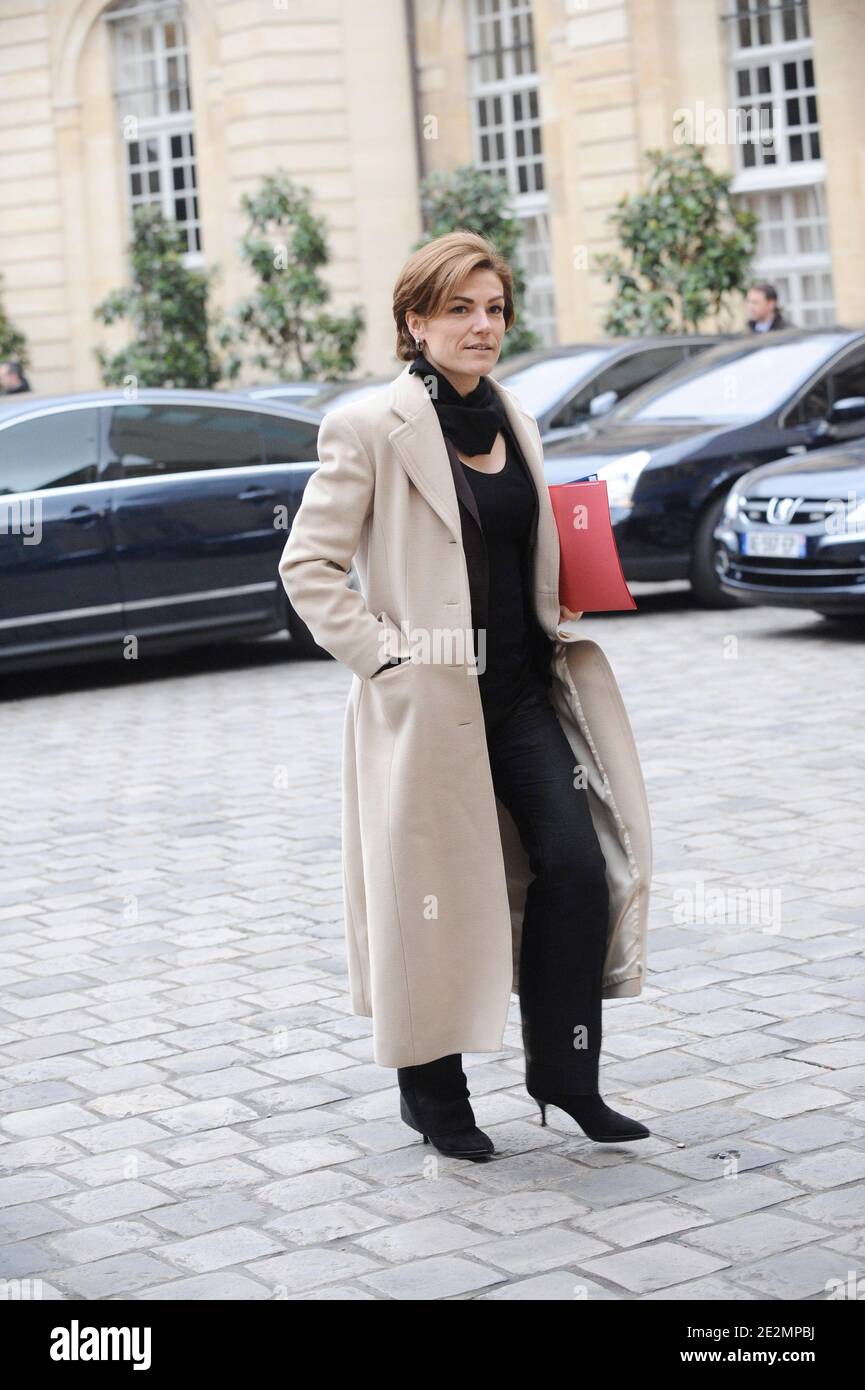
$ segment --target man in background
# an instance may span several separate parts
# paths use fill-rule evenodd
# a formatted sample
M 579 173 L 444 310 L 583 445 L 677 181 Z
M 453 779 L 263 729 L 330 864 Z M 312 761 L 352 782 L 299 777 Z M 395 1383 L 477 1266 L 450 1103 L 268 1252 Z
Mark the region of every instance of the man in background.
M 794 327 L 792 323 L 783 316 L 777 304 L 778 297 L 775 287 L 766 281 L 751 287 L 747 292 L 746 301 L 749 331 L 760 333 Z
M 29 392 L 31 388 L 23 372 L 22 365 L 18 359 L 8 359 L 0 362 L 0 393 L 7 395 Z

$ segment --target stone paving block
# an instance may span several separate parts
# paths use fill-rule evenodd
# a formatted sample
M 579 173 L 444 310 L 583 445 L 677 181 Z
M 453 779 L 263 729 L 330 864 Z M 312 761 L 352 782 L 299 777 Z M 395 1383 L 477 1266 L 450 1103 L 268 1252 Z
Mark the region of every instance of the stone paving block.
M 18 1038 L 10 1031 L 8 1039 L 0 1042 L 0 1046 L 4 1047 L 10 1057 L 21 1059 L 33 1059 L 57 1056 L 65 1056 L 89 1049 L 92 1045 L 89 1040 L 73 1033 L 58 1033 L 30 1038 Z
M 623 1094 L 655 1109 L 667 1112 L 678 1112 L 707 1105 L 743 1094 L 741 1088 L 705 1075 L 682 1077 L 666 1082 L 624 1090 Z
M 771 1210 L 762 1210 L 683 1233 L 681 1240 L 687 1244 L 722 1257 L 738 1267 L 746 1261 L 777 1254 L 795 1246 L 818 1243 L 823 1236 L 828 1236 L 832 1233 L 815 1222 L 794 1219 L 789 1213 L 796 1208 L 791 1204 L 785 1208 L 786 1214 Z
M 474 1250 L 478 1259 L 514 1274 L 531 1274 L 565 1265 L 574 1266 L 611 1248 L 609 1244 L 581 1231 L 559 1225 L 550 1225 L 543 1229 L 537 1228 L 503 1239 L 487 1241 Z
M 611 1246 L 628 1248 L 696 1227 L 711 1224 L 712 1218 L 702 1213 L 692 1211 L 672 1200 L 632 1202 L 583 1215 L 572 1221 L 571 1225 L 583 1232 L 591 1233 Z
M 291 1301 L 375 1301 L 376 1296 L 370 1292 L 349 1286 L 329 1285 L 310 1293 L 301 1295 L 290 1295 Z
M 163 1280 L 172 1278 L 171 1266 L 142 1251 L 135 1251 L 53 1272 L 52 1277 L 59 1288 L 67 1290 L 70 1295 L 86 1300 L 100 1300 L 119 1294 L 132 1295 L 158 1279 Z
M 791 1119 L 772 1124 L 767 1124 L 761 1128 L 761 1140 L 775 1148 L 795 1153 L 824 1148 L 865 1137 L 865 1110 L 862 1116 L 863 1124 L 857 1123 L 848 1110 L 840 1115 L 830 1114 L 822 1110 L 808 1112 Z
M 597 1278 L 611 1281 L 632 1293 L 642 1295 L 656 1290 L 673 1288 L 676 1284 L 696 1279 L 729 1267 L 729 1261 L 696 1250 L 688 1249 L 678 1242 L 660 1241 L 648 1247 L 618 1252 L 582 1261 L 581 1268 Z
M 154 1175 L 151 1180 L 153 1186 L 165 1189 L 166 1193 L 188 1199 L 222 1190 L 252 1186 L 265 1180 L 264 1170 L 249 1162 L 235 1158 L 226 1158 L 191 1165 L 182 1169 L 165 1169 Z
M 672 1192 L 671 1197 L 685 1206 L 696 1208 L 718 1221 L 788 1202 L 802 1193 L 800 1188 L 765 1173 L 745 1168 L 711 1182 L 691 1182 L 686 1186 Z
M 760 1296 L 717 1276 L 709 1276 L 702 1279 L 695 1280 L 641 1295 L 641 1301 L 665 1301 L 706 1302 L 717 1301 L 726 1303 L 756 1300 Z
M 236 1224 L 261 1225 L 273 1215 L 273 1211 L 267 1204 L 243 1193 L 219 1192 L 212 1195 L 175 1203 L 149 1211 L 147 1219 L 153 1227 L 161 1228 L 178 1236 L 192 1236 Z
M 257 1118 L 257 1111 L 233 1098 L 215 1098 L 210 1100 L 191 1102 L 152 1111 L 150 1118 L 168 1131 L 178 1134 L 192 1134 L 233 1125 Z
M 147 1211 L 151 1208 L 167 1204 L 172 1198 L 154 1187 L 135 1181 L 129 1181 L 55 1199 L 56 1208 L 78 1223 L 96 1223 Z
M 519 1279 L 477 1296 L 478 1301 L 559 1301 L 576 1302 L 619 1301 L 623 1296 L 621 1292 L 615 1292 L 581 1274 L 562 1270 L 556 1270 L 529 1278 Z
M 0 1094 L 0 1113 L 9 1114 L 13 1112 L 46 1107 L 65 1101 L 78 1101 L 81 1097 L 81 1090 L 65 1082 L 57 1081 L 43 1081 L 21 1086 L 7 1085 Z
M 23 1171 L 0 1179 L 0 1209 L 7 1209 L 39 1201 L 43 1201 L 76 1191 L 74 1184 L 54 1171 Z
M 770 1167 L 778 1162 L 778 1152 L 769 1146 L 754 1142 L 748 1137 L 740 1134 L 725 1142 L 715 1142 L 697 1145 L 681 1150 L 673 1149 L 656 1157 L 654 1161 L 658 1167 L 692 1178 L 699 1182 L 710 1182 L 735 1180 L 738 1175 L 750 1169 Z
M 373 1185 L 347 1172 L 325 1169 L 300 1174 L 296 1177 L 266 1184 L 256 1190 L 256 1197 L 281 1212 L 294 1212 L 303 1208 L 339 1198 L 360 1197 L 372 1193 L 376 1190 Z
M 328 1241 L 347 1237 L 351 1238 L 387 1225 L 387 1219 L 382 1215 L 376 1215 L 356 1203 L 344 1202 L 336 1202 L 328 1204 L 303 1208 L 293 1215 L 281 1217 L 268 1223 L 268 1232 L 278 1237 L 287 1245 L 323 1244 Z
M 71 1102 L 62 1102 L 44 1107 L 35 1107 L 7 1114 L 0 1118 L 0 1132 L 12 1137 L 26 1138 L 62 1134 L 84 1126 L 98 1124 L 100 1117 L 78 1104 Z
M 359 1156 L 363 1152 L 357 1146 L 333 1134 L 329 1134 L 293 1143 L 261 1147 L 255 1159 L 265 1169 L 284 1176 L 291 1176 L 305 1171 L 316 1170 L 334 1164 L 342 1164 Z
M 840 1013 L 832 1012 L 805 1016 L 775 1024 L 768 1031 L 785 1042 L 785 1046 L 789 1047 L 789 1039 L 810 1042 L 832 1041 L 852 1036 L 857 1038 L 861 1032 L 861 1019 L 852 1013 Z M 792 1054 L 801 1058 L 801 1054 Z
M 52 1236 L 43 1244 L 63 1261 L 64 1265 L 85 1264 L 138 1249 L 151 1249 L 155 1243 L 155 1235 L 153 1226 L 142 1221 L 124 1220 L 113 1220 L 103 1225 L 87 1226 Z M 147 1214 L 149 1223 L 155 1213 L 152 1208 Z
M 239 1133 L 230 1126 L 206 1131 L 195 1135 L 161 1138 L 152 1144 L 153 1155 L 170 1164 L 187 1165 L 236 1154 L 246 1153 L 253 1156 L 259 1145 L 254 1136 Z
M 575 1223 L 581 1229 L 586 1229 L 585 1215 L 589 1209 L 566 1194 L 551 1189 L 547 1191 L 532 1189 L 477 1201 L 462 1202 L 455 1209 L 455 1214 L 461 1219 L 500 1235 L 512 1235 L 556 1223 L 560 1224 L 571 1218 L 580 1218 Z
M 280 1297 L 293 1292 L 306 1292 L 321 1285 L 343 1279 L 356 1279 L 382 1266 L 380 1262 L 358 1252 L 325 1247 L 311 1247 L 300 1251 L 287 1253 L 247 1262 L 245 1271 L 274 1291 L 272 1296 Z
M 27 1278 L 40 1273 L 51 1274 L 55 1279 L 64 1262 L 61 1258 L 39 1243 L 21 1240 L 4 1246 L 0 1251 L 0 1281 Z
M 811 1244 L 806 1247 L 786 1251 L 764 1260 L 744 1264 L 735 1270 L 735 1284 L 753 1289 L 756 1298 L 792 1301 L 808 1300 L 815 1297 L 828 1298 L 832 1291 L 847 1284 L 850 1266 L 844 1255 L 826 1248 L 825 1244 Z M 856 1277 L 861 1278 L 861 1270 L 856 1270 Z
M 774 1119 L 784 1118 L 810 1111 L 840 1105 L 846 1102 L 848 1096 L 836 1089 L 824 1088 L 805 1082 L 795 1082 L 766 1089 L 737 1098 L 736 1104 L 744 1109 Z
M 170 1165 L 153 1152 L 146 1149 L 130 1148 L 92 1156 L 86 1156 L 62 1166 L 58 1171 L 78 1183 L 88 1187 L 98 1187 L 130 1178 L 140 1179 L 170 1171 Z
M 361 1282 L 391 1299 L 415 1301 L 453 1298 L 502 1282 L 507 1278 L 503 1272 L 454 1256 L 440 1256 L 416 1261 L 374 1274 L 365 1274 Z
M 356 1205 L 375 1215 L 394 1220 L 410 1220 L 439 1211 L 458 1209 L 464 1205 L 471 1207 L 477 1200 L 477 1193 L 472 1186 L 441 1170 L 434 1174 L 429 1168 L 420 1180 L 381 1190 L 369 1190 L 357 1198 Z
M 180 1105 L 185 1100 L 182 1092 L 166 1085 L 152 1084 L 135 1089 L 110 1093 L 93 1099 L 88 1102 L 94 1121 L 102 1117 L 117 1118 L 126 1118 L 147 1113 L 160 1112 L 173 1105 Z
M 153 1287 L 138 1291 L 136 1299 L 146 1301 L 208 1302 L 213 1301 L 264 1301 L 273 1297 L 272 1290 L 258 1281 L 237 1270 L 226 1270 L 191 1278 L 179 1278 L 167 1283 L 163 1282 Z
M 318 1108 L 289 1106 L 283 1109 L 271 1101 L 261 1109 L 264 1117 L 243 1126 L 248 1138 L 257 1145 L 265 1145 L 277 1140 L 288 1141 L 306 1139 L 329 1133 L 337 1134 L 344 1129 L 351 1129 L 353 1142 L 357 1142 L 356 1127 L 349 1116 L 341 1114 L 336 1104 L 322 1106 Z M 290 1093 L 290 1088 L 279 1088 L 278 1098 Z M 267 1093 L 258 1093 L 255 1098 L 257 1104 L 262 1102 Z
M 829 1189 L 862 1180 L 865 1176 L 865 1148 L 839 1147 L 789 1160 L 779 1164 L 777 1170 L 780 1176 L 790 1182 L 809 1188 Z M 865 1225 L 865 1207 L 863 1207 L 863 1225 Z
M 865 1183 L 858 1182 L 846 1187 L 824 1192 L 808 1197 L 802 1197 L 789 1204 L 787 1209 L 791 1215 L 800 1216 L 828 1228 L 847 1231 L 862 1229 L 865 1210 Z
M 819 1070 L 812 1065 L 794 1061 L 791 1057 L 775 1056 L 743 1061 L 728 1065 L 718 1065 L 712 1069 L 711 1074 L 715 1078 L 740 1087 L 755 1088 L 797 1081 L 805 1078 L 814 1080 L 820 1076 Z
M 362 1249 L 384 1261 L 403 1262 L 411 1258 L 421 1258 L 458 1251 L 466 1251 L 491 1241 L 489 1232 L 478 1232 L 458 1222 L 439 1215 L 432 1215 L 412 1221 L 405 1221 L 358 1236 L 353 1240 L 353 1246 Z
M 647 1124 L 656 1139 L 664 1140 L 670 1146 L 687 1145 L 715 1139 L 729 1139 L 738 1133 L 752 1129 L 755 1124 L 754 1117 L 734 1108 L 730 1101 L 697 1107 L 677 1113 L 656 1114 Z M 643 1140 L 641 1146 L 644 1153 L 650 1141 Z
M 49 1207 L 47 1203 L 33 1202 L 14 1205 L 0 1211 L 0 1250 L 6 1243 L 39 1237 L 67 1229 L 71 1223 Z
M 230 1265 L 248 1262 L 283 1250 L 284 1246 L 270 1235 L 250 1227 L 234 1225 L 179 1241 L 165 1241 L 158 1246 L 159 1257 L 185 1272 L 206 1273 Z

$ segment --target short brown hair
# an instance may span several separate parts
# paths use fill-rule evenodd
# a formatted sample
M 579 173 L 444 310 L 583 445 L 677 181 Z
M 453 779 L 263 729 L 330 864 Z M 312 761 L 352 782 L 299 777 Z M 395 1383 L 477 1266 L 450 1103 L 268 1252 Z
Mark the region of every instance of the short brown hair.
M 401 270 L 395 285 L 393 297 L 393 311 L 397 332 L 396 354 L 399 360 L 409 362 L 418 356 L 415 340 L 406 323 L 406 312 L 413 311 L 420 315 L 433 317 L 441 311 L 466 277 L 475 269 L 491 269 L 501 278 L 505 301 L 503 315 L 507 331 L 515 321 L 513 294 L 513 276 L 509 265 L 490 242 L 480 235 L 466 230 L 457 230 L 429 241 L 413 253 Z
M 778 297 L 777 291 L 774 285 L 768 282 L 756 282 L 749 288 L 763 293 L 764 297 L 777 303 Z

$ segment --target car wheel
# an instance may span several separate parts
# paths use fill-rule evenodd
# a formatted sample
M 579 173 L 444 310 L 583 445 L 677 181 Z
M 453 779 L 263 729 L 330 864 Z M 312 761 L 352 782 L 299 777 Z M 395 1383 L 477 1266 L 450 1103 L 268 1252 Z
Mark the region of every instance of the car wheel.
M 316 643 L 308 627 L 286 599 L 287 611 L 287 627 L 291 640 L 291 644 L 301 656 L 318 659 L 331 658 L 331 654 L 325 649 Z
M 711 501 L 704 509 L 698 520 L 695 530 L 689 579 L 694 594 L 702 606 L 719 609 L 743 607 L 738 599 L 724 592 L 714 565 L 716 544 L 712 536 L 722 517 L 726 498 L 724 494 Z

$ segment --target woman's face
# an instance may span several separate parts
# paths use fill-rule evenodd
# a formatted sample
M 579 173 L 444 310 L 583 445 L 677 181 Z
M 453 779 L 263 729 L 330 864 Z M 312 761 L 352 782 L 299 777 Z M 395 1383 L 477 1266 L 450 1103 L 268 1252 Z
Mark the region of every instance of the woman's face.
M 414 337 L 423 339 L 423 353 L 432 364 L 444 372 L 457 388 L 466 392 L 476 385 L 479 377 L 488 374 L 498 359 L 506 329 L 504 318 L 505 299 L 501 279 L 493 270 L 477 268 L 467 276 L 438 315 L 424 317 L 410 312 L 405 316 L 408 326 Z

